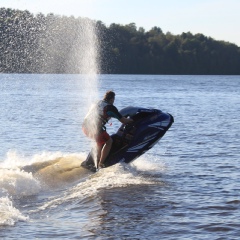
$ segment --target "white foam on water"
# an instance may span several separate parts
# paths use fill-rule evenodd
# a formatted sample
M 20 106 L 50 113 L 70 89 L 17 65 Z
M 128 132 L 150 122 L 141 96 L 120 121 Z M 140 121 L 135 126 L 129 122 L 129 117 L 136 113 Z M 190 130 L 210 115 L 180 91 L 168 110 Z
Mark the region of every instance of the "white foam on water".
M 163 161 L 159 159 L 159 156 L 155 156 L 151 154 L 145 154 L 141 156 L 135 161 L 134 161 L 130 164 L 131 166 L 136 168 L 137 170 L 147 172 L 151 172 L 152 174 L 166 171 L 167 166 L 166 165 Z
M 9 151 L 6 156 L 6 159 L 1 162 L 0 165 L 0 187 L 1 189 L 0 196 L 3 196 L 3 192 L 6 196 L 11 196 L 15 198 L 19 198 L 38 194 L 41 188 L 40 185 L 39 181 L 34 178 L 32 174 L 32 173 L 25 172 L 18 167 L 27 162 L 28 162 L 28 159 L 24 159 L 24 157 L 20 155 L 16 154 L 18 153 L 14 151 Z
M 6 193 L 11 196 L 13 196 L 16 198 L 20 198 L 26 196 L 36 195 L 40 190 L 41 188 L 39 182 L 35 179 L 34 178 L 31 173 L 28 173 L 23 171 L 19 169 L 0 169 L 0 188 Z
M 0 226 L 6 225 L 10 225 L 10 226 L 14 225 L 17 221 L 26 221 L 30 218 L 28 216 L 24 216 L 19 210 L 14 207 L 12 201 L 7 197 L 0 197 Z
M 11 151 L 7 153 L 7 154 L 5 159 L 0 164 L 0 225 L 14 225 L 16 221 L 23 220 L 23 221 L 28 220 L 28 217 L 25 217 L 14 205 L 14 200 L 19 199 L 30 196 L 37 195 L 43 190 L 42 183 L 39 179 L 36 179 L 32 173 L 21 170 L 21 166 L 30 165 L 36 163 L 40 164 L 46 161 L 50 161 L 60 157 L 72 157 L 72 158 L 81 156 L 82 157 L 87 155 L 83 153 L 77 154 L 71 154 L 56 152 L 58 153 L 51 153 L 45 152 L 38 154 L 36 154 L 31 157 L 25 157 L 19 154 L 15 151 Z
M 0 225 L 14 225 L 18 221 L 24 221 L 28 220 L 28 217 L 24 216 L 17 208 L 13 206 L 14 204 L 12 199 L 19 199 L 19 198 L 38 194 L 41 188 L 39 182 L 33 177 L 31 173 L 25 172 L 17 168 L 17 164 L 21 161 L 15 153 L 14 157 L 10 161 L 9 155 L 7 160 L 3 162 L 0 166 Z M 9 165 L 7 164 L 9 161 Z
M 78 158 L 81 157 L 86 157 L 86 153 L 82 152 L 76 153 L 65 153 L 58 151 L 60 152 L 52 152 L 44 151 L 40 153 L 35 154 L 31 156 L 26 156 L 22 155 L 16 151 L 9 150 L 11 151 L 7 152 L 6 157 L 0 164 L 0 169 L 18 169 L 18 168 L 26 165 L 30 165 L 36 163 L 37 163 L 54 160 L 61 157 L 67 157 L 69 156 Z
M 16 221 L 29 219 L 13 206 L 12 198 L 16 199 L 33 195 L 37 195 L 41 192 L 47 190 L 42 186 L 45 180 L 49 181 L 49 173 L 54 176 L 54 180 L 60 181 L 61 188 L 65 191 L 61 191 L 59 195 L 50 196 L 41 206 L 27 213 L 29 214 L 51 209 L 68 202 L 73 202 L 86 199 L 96 199 L 99 192 L 104 189 L 123 188 L 133 185 L 140 185 L 163 184 L 159 179 L 151 177 L 152 174 L 165 171 L 165 164 L 158 160 L 159 158 L 147 154 L 137 159 L 131 164 L 119 163 L 107 168 L 100 169 L 98 172 L 94 173 L 82 174 L 81 169 L 76 171 L 74 164 L 78 161 L 78 158 L 82 160 L 86 158 L 86 153 L 65 153 L 57 152 L 53 153 L 45 152 L 33 155 L 32 157 L 25 158 L 15 152 L 9 152 L 5 160 L 0 166 L 0 187 L 2 190 L 0 193 L 1 206 L 0 211 L 2 218 L 1 224 L 14 224 Z M 21 170 L 19 166 L 32 165 L 43 166 L 40 171 L 42 173 L 41 178 L 36 179 L 34 174 Z M 70 186 L 68 181 L 69 173 L 71 177 L 74 173 L 75 177 Z M 57 188 L 56 185 L 49 185 L 47 189 L 53 191 Z M 45 173 L 45 162 L 52 164 Z M 73 166 L 69 166 L 72 162 L 72 158 L 74 162 Z M 8 214 L 6 214 L 7 209 L 10 209 Z M 80 161 L 78 167 L 80 169 Z M 56 160 L 60 158 L 59 162 Z M 60 172 L 58 169 L 60 166 Z
M 60 205 L 69 201 L 82 200 L 86 198 L 91 198 L 95 199 L 98 195 L 99 191 L 105 189 L 118 188 L 122 188 L 133 185 L 139 185 L 164 184 L 155 178 L 143 176 L 142 172 L 147 171 L 154 170 L 159 173 L 159 171 L 164 171 L 164 166 L 158 163 L 149 163 L 148 159 L 144 157 L 139 158 L 135 161 L 138 162 L 135 166 L 133 165 L 123 163 L 119 163 L 107 168 L 100 169 L 99 171 L 88 176 L 82 181 L 70 189 L 65 192 L 64 195 L 51 199 L 43 205 L 36 211 L 41 211 L 52 208 L 55 208 Z

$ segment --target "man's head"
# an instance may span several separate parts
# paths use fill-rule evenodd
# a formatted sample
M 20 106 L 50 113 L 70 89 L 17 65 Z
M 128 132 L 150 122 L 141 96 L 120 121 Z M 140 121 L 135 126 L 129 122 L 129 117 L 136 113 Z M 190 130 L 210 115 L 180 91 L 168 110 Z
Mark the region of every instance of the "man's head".
M 108 103 L 113 104 L 113 103 L 115 99 L 115 93 L 112 91 L 107 91 L 105 94 L 103 101 L 104 100 L 108 102 Z

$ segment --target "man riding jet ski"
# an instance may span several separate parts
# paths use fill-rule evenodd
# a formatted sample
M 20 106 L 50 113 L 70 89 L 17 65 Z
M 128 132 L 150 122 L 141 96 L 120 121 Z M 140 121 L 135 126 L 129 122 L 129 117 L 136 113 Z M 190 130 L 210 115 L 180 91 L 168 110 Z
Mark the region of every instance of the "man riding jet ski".
M 163 136 L 166 132 L 171 126 L 174 120 L 171 114 L 165 113 L 160 110 L 156 109 L 150 109 L 138 107 L 128 107 L 123 109 L 119 112 L 121 116 L 127 119 L 131 119 L 133 120 L 128 122 L 123 123 L 116 133 L 111 135 L 112 145 L 110 150 L 104 162 L 104 168 L 115 164 L 121 162 L 129 163 L 140 156 L 147 151 L 153 147 Z M 87 158 L 81 165 L 83 167 L 95 172 L 97 168 L 96 168 L 94 160 L 95 151 L 92 149 Z
M 126 118 L 120 114 L 117 108 L 113 105 L 115 98 L 115 93 L 112 91 L 107 91 L 103 99 L 97 103 L 92 106 L 89 111 L 84 120 L 82 127 L 84 134 L 90 138 L 95 140 L 97 144 L 97 160 L 98 158 L 97 164 L 99 168 L 104 167 L 104 163 L 106 158 L 109 154 L 110 150 L 112 146 L 113 140 L 109 135 L 106 130 L 105 124 L 108 122 L 111 117 L 117 118 L 121 122 L 125 124 L 132 123 L 134 120 Z

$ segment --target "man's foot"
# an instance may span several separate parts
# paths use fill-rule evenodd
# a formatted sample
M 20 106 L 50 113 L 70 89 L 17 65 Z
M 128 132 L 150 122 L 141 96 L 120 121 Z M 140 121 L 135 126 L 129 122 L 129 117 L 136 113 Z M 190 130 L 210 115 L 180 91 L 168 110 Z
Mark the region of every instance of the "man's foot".
M 98 169 L 103 168 L 105 168 L 105 165 L 103 163 L 99 163 Z

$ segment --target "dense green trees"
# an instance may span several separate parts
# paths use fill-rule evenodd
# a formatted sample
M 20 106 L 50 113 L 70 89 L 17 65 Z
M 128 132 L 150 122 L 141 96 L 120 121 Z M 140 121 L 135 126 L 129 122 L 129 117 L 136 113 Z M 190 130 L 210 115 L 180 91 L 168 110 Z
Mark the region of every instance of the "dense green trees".
M 83 73 L 82 69 L 78 65 L 84 50 L 84 45 L 87 40 L 86 31 L 86 25 L 93 22 L 96 32 L 99 46 L 98 51 L 100 70 L 101 73 L 136 74 L 240 74 L 240 49 L 237 45 L 222 41 L 218 41 L 200 34 L 183 33 L 180 35 L 173 35 L 168 32 L 164 34 L 160 27 L 153 27 L 150 31 L 146 31 L 141 27 L 137 29 L 136 25 L 132 23 L 126 25 L 112 24 L 108 27 L 100 21 L 95 22 L 88 19 L 61 16 L 50 14 L 46 15 L 40 14 L 34 15 L 27 11 L 23 11 L 1 8 L 0 13 L 0 72 L 11 73 Z

